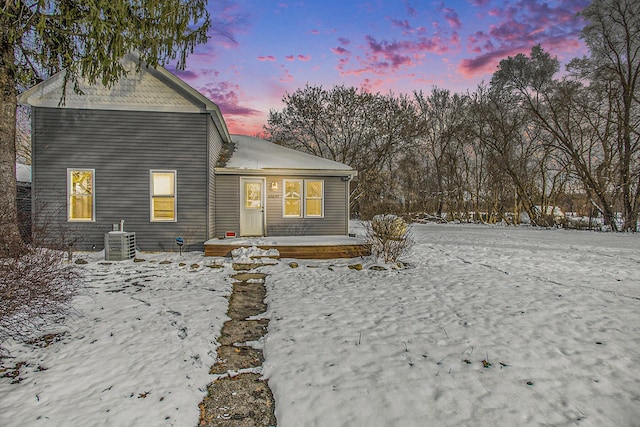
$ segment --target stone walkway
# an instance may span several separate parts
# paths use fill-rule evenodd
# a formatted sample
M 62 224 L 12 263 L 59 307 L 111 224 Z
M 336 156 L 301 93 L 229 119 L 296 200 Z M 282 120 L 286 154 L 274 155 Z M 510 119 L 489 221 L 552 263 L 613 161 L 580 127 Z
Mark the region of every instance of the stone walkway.
M 266 381 L 261 379 L 261 369 L 264 358 L 261 349 L 255 348 L 247 343 L 260 340 L 267 332 L 269 319 L 248 319 L 266 312 L 267 306 L 264 301 L 266 294 L 265 282 L 266 274 L 248 271 L 263 264 L 234 264 L 234 270 L 242 270 L 231 277 L 236 280 L 230 297 L 227 315 L 231 319 L 224 324 L 218 341 L 220 345 L 217 350 L 217 363 L 211 367 L 211 374 L 218 375 L 218 379 L 208 386 L 208 395 L 200 404 L 200 419 L 199 426 L 265 427 L 276 426 L 274 399 Z

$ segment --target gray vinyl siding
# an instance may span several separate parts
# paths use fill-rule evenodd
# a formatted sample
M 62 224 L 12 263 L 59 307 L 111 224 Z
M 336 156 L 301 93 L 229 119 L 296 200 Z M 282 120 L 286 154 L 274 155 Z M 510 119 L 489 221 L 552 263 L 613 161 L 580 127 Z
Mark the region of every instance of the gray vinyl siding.
M 267 235 L 272 236 L 299 235 L 346 235 L 348 231 L 346 208 L 348 182 L 342 181 L 340 177 L 296 176 L 276 176 L 267 178 Z M 283 218 L 282 179 L 301 179 L 324 180 L 324 218 Z M 271 184 L 274 180 L 278 182 L 278 190 L 271 190 Z
M 125 230 L 136 232 L 136 246 L 143 251 L 176 251 L 175 237 L 183 237 L 187 246 L 201 250 L 207 237 L 207 126 L 208 114 L 33 108 L 33 188 L 35 209 L 41 223 L 46 222 L 49 233 L 65 243 L 73 242 L 76 249 L 104 248 L 104 233 L 111 230 L 112 224 L 124 220 Z M 67 169 L 95 169 L 95 222 L 85 223 L 67 221 Z M 150 222 L 150 170 L 177 170 L 177 222 Z
M 216 234 L 219 238 L 224 237 L 226 232 L 235 232 L 239 237 L 240 193 L 240 177 L 236 175 L 216 175 L 215 179 L 216 183 L 215 225 Z
M 208 173 L 209 177 L 207 222 L 208 226 L 208 233 L 207 238 L 213 238 L 216 236 L 215 219 L 216 191 L 214 170 L 219 159 L 222 148 L 222 139 L 215 126 L 215 125 L 210 117 L 207 122 L 208 126 L 208 139 L 209 143 L 208 147 L 209 151 L 208 166 Z
M 308 235 L 348 235 L 348 182 L 342 181 L 341 177 L 321 176 L 266 176 L 266 236 Z M 283 218 L 282 193 L 282 179 L 311 179 L 324 181 L 324 218 Z M 217 175 L 216 180 L 216 228 L 218 237 L 224 236 L 225 231 L 234 231 L 239 235 L 240 176 L 234 175 Z M 278 190 L 271 190 L 273 181 L 278 182 Z

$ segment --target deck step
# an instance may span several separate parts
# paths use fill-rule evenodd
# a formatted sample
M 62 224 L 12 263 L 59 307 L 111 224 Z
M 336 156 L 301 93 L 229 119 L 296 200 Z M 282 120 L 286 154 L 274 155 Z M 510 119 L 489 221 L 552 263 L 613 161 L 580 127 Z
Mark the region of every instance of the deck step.
M 271 245 L 273 246 L 261 245 L 257 246 L 260 250 L 277 249 L 279 253 L 279 258 L 314 259 L 353 258 L 368 256 L 371 254 L 370 244 L 352 244 L 350 245 L 307 245 L 303 246 L 297 245 Z M 246 247 L 246 245 L 239 244 L 235 245 L 231 244 L 215 244 L 209 245 L 205 244 L 205 256 L 230 257 L 232 250 L 242 247 Z

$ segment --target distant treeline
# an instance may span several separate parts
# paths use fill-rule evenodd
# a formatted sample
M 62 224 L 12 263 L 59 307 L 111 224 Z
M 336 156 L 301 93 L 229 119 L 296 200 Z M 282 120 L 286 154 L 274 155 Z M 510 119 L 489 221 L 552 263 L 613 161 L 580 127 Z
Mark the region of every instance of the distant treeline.
M 421 212 L 465 220 L 518 220 L 523 211 L 534 224 L 547 225 L 553 220 L 547 208 L 556 206 L 582 216 L 600 216 L 612 230 L 636 230 L 640 201 L 640 2 L 633 0 L 596 0 L 581 13 L 587 23 L 581 35 L 589 50 L 588 56 L 571 60 L 561 75 L 559 60 L 536 45 L 528 56 L 522 54 L 502 60 L 489 83 L 480 85 L 474 92 L 460 94 L 434 87 L 428 94 L 418 90 L 409 95 L 374 94 L 346 86 L 336 86 L 331 89 L 308 86 L 284 97 L 285 107 L 280 111 L 271 111 L 265 131 L 274 142 L 348 164 L 360 173 L 352 184 L 352 214 L 366 219 L 377 213 L 408 213 Z

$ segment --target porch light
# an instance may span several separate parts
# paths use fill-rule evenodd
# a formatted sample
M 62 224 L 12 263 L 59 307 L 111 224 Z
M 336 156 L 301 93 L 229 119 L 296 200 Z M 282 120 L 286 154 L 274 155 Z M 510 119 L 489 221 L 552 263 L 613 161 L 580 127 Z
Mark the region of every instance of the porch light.
M 278 188 L 278 183 L 277 181 L 273 181 L 271 184 L 271 190 L 277 190 Z

